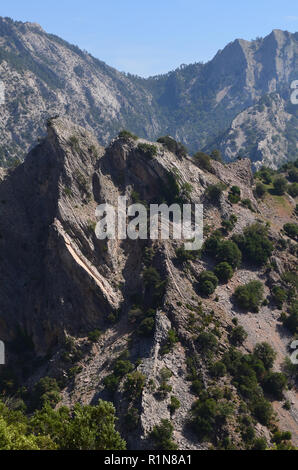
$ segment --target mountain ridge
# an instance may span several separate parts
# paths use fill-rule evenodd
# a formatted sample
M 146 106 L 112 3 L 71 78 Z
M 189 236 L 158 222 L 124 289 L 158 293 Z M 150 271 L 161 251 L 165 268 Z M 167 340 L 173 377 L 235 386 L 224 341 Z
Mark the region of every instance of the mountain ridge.
M 296 222 L 295 199 L 288 194 L 278 196 L 268 192 L 263 198 L 256 198 L 254 179 L 249 158 L 225 164 L 213 160 L 210 171 L 202 169 L 190 155 L 177 156 L 160 143 L 154 143 L 125 134 L 115 138 L 104 150 L 94 135 L 65 118 L 53 118 L 48 122 L 46 135 L 17 168 L 2 171 L 0 185 L 0 258 L 0 337 L 6 343 L 7 367 L 0 370 L 0 391 L 10 404 L 10 397 L 17 396 L 32 407 L 32 398 L 42 379 L 59 384 L 52 406 L 67 405 L 71 410 L 76 403 L 90 405 L 102 399 L 114 402 L 119 420 L 118 427 L 131 450 L 160 448 L 161 442 L 153 440 L 151 431 L 165 420 L 173 427 L 172 440 L 179 449 L 252 449 L 260 438 L 273 447 L 276 428 L 292 432 L 293 443 L 297 446 L 297 396 L 294 386 L 282 390 L 282 397 L 264 395 L 262 377 L 268 373 L 281 374 L 292 336 L 281 317 L 281 308 L 274 298 L 275 286 L 289 290 L 289 299 L 284 301 L 283 310 L 288 312 L 294 286 L 292 278 L 286 279 L 284 273 L 294 272 L 296 261 L 295 243 L 283 230 L 284 224 Z M 97 205 L 103 202 L 116 206 L 120 194 L 132 202 L 172 202 L 204 204 L 204 236 L 206 245 L 202 252 L 185 253 L 182 240 L 98 240 L 95 233 Z M 241 237 L 246 229 L 256 223 L 270 247 L 267 263 L 253 265 L 240 257 L 227 281 L 217 282 L 212 292 L 201 292 L 202 273 L 211 277 L 218 261 L 214 256 L 214 242 L 223 243 L 225 258 L 233 239 L 241 246 Z M 257 344 L 267 342 L 277 352 L 274 367 L 269 373 L 259 361 L 255 366 L 260 375 L 239 366 L 237 381 L 229 361 L 236 360 L 248 365 Z M 242 310 L 235 302 L 235 290 L 253 281 L 263 284 L 264 302 L 259 301 L 258 309 Z M 207 415 L 212 421 L 214 408 L 217 418 L 206 431 L 207 435 L 201 435 L 200 416 L 205 417 L 203 403 L 213 405 Z M 234 187 L 239 189 L 241 199 L 236 201 L 230 197 Z M 223 371 L 216 375 L 216 364 L 224 361 Z M 247 385 L 251 393 L 246 393 L 247 376 L 255 379 Z M 172 410 L 173 395 L 180 405 Z M 283 407 L 284 399 L 290 403 L 290 410 Z M 128 418 L 131 412 L 134 417 L 132 425 Z M 230 263 L 234 262 L 235 248 Z
M 0 158 L 4 165 L 16 157 L 22 159 L 30 147 L 41 137 L 46 119 L 55 115 L 68 115 L 79 124 L 94 132 L 104 146 L 124 127 L 141 136 L 153 140 L 162 135 L 168 134 L 181 141 L 193 152 L 212 145 L 219 135 L 226 131 L 235 117 L 245 109 L 253 105 L 266 94 L 278 91 L 287 102 L 290 95 L 290 82 L 298 72 L 297 55 L 297 34 L 275 30 L 263 39 L 258 39 L 253 42 L 237 39 L 221 50 L 208 62 L 188 65 L 165 74 L 145 79 L 120 72 L 56 36 L 45 32 L 35 24 L 18 22 L 1 18 L 0 23 L 0 79 L 4 82 L 6 91 L 6 104 L 0 108 L 0 128 L 2 132 L 0 143 Z M 280 155 L 280 162 L 283 163 L 285 157 Z

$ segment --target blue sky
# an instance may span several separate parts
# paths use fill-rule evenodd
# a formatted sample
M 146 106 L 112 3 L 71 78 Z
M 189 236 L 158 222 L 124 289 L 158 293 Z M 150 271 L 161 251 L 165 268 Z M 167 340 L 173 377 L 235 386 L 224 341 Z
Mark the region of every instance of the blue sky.
M 38 22 L 46 31 L 60 36 L 120 70 L 146 76 L 167 72 L 174 69 L 183 63 L 190 63 L 210 60 L 217 51 L 236 38 L 252 39 L 258 36 L 265 36 L 273 29 L 283 29 L 292 32 L 298 31 L 298 2 L 294 0 L 250 0 L 245 2 L 237 0 L 91 0 L 52 0 L 45 2 L 38 0 L 1 0 L 0 15 L 11 17 L 16 20 Z

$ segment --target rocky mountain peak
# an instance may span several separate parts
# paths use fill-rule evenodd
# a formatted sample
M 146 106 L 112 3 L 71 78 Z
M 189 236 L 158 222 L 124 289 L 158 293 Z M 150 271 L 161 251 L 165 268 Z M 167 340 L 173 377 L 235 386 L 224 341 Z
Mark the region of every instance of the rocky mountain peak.
M 41 377 L 49 376 L 61 383 L 60 404 L 72 407 L 74 403 L 91 404 L 100 398 L 113 400 L 119 417 L 119 427 L 130 448 L 143 449 L 152 446 L 150 432 L 163 419 L 171 420 L 175 430 L 173 438 L 179 449 L 208 449 L 214 437 L 199 439 L 196 428 L 185 427 L 199 402 L 214 396 L 221 406 L 233 404 L 233 411 L 222 425 L 236 448 L 245 448 L 246 444 L 238 431 L 245 398 L 228 372 L 216 379 L 216 390 L 210 365 L 224 360 L 232 345 L 235 324 L 247 330 L 236 352 L 243 355 L 253 352 L 255 344 L 266 340 L 275 348 L 277 355 L 275 370 L 279 372 L 287 350 L 289 334 L 281 324 L 279 310 L 275 305 L 259 304 L 259 312 L 244 312 L 237 307 L 232 294 L 238 287 L 253 281 L 262 282 L 265 298 L 270 297 L 273 283 L 284 283 L 279 274 L 291 271 L 295 263 L 291 242 L 280 232 L 284 224 L 293 221 L 294 199 L 284 194 L 282 210 L 279 205 L 280 199 L 269 194 L 261 200 L 255 198 L 255 184 L 249 159 L 240 159 L 228 164 L 212 161 L 208 170 L 201 168 L 198 160 L 188 155 L 174 154 L 163 143 L 154 143 L 122 131 L 104 150 L 93 134 L 66 118 L 56 117 L 48 120 L 46 137 L 28 153 L 23 164 L 7 171 L 0 184 L 0 258 L 1 291 L 0 296 L 0 336 L 7 346 L 8 362 L 14 364 L 15 376 L 31 391 Z M 96 219 L 95 210 L 99 203 L 106 202 L 115 206 L 119 196 L 124 196 L 131 202 L 140 202 L 148 205 L 153 202 L 204 204 L 205 237 L 221 233 L 221 243 L 231 242 L 233 236 L 242 236 L 245 228 L 257 222 L 264 228 L 270 226 L 269 235 L 276 247 L 269 261 L 279 268 L 275 271 L 264 265 L 251 266 L 246 260 L 233 269 L 229 281 L 216 283 L 216 291 L 205 296 L 200 289 L 202 275 L 216 269 L 215 253 L 185 252 L 181 240 L 98 240 L 95 234 Z M 290 429 L 296 442 L 297 423 L 294 412 L 284 410 L 281 401 L 272 401 L 283 429 Z M 257 435 L 271 439 L 270 430 L 248 401 L 244 417 L 249 416 Z M 129 399 L 126 390 L 128 379 L 142 379 L 140 392 Z M 126 417 L 132 404 L 138 416 L 138 425 L 127 432 Z M 118 366 L 127 366 L 133 375 L 117 375 Z M 290 390 L 284 392 L 295 408 L 297 396 Z M 181 405 L 173 414 L 170 406 L 174 395 Z M 212 340 L 212 354 L 208 355 L 202 345 Z M 277 245 L 282 235 L 287 248 L 280 250 Z M 240 201 L 233 199 L 235 188 L 240 194 Z M 279 219 L 274 216 L 273 206 L 279 208 Z M 228 245 L 224 245 L 224 255 L 229 252 Z
M 54 35 L 45 33 L 39 26 L 28 23 L 14 22 L 8 18 L 0 20 L 0 78 L 5 84 L 5 105 L 0 105 L 0 160 L 5 167 L 15 158 L 22 160 L 27 151 L 44 135 L 44 124 L 48 118 L 54 115 L 68 116 L 78 124 L 95 133 L 101 144 L 106 145 L 121 129 L 126 128 L 146 139 L 154 140 L 162 135 L 172 134 L 176 140 L 181 140 L 192 153 L 214 143 L 229 127 L 233 119 L 246 108 L 252 106 L 266 94 L 277 91 L 289 96 L 289 82 L 297 77 L 297 40 L 295 34 L 276 30 L 265 38 L 250 42 L 239 39 L 229 44 L 207 63 L 189 65 L 162 76 L 144 79 L 121 73 Z M 262 159 L 262 153 L 257 158 Z

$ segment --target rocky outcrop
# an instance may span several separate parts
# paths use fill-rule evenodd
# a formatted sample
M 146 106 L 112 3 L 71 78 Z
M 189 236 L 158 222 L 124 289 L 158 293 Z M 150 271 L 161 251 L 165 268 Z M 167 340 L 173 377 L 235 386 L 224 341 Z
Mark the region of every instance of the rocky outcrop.
M 212 145 L 219 148 L 227 161 L 234 161 L 237 157 L 249 156 L 253 163 L 254 168 L 258 169 L 263 165 L 276 169 L 290 160 L 295 160 L 298 155 L 298 149 L 297 145 L 298 135 L 297 119 L 295 115 L 293 106 L 278 94 L 271 94 L 260 100 L 258 104 L 248 108 L 236 116 L 227 132 Z
M 99 397 L 114 400 L 119 418 L 119 425 L 130 448 L 143 449 L 152 446 L 150 431 L 163 419 L 170 419 L 174 427 L 173 438 L 180 449 L 208 449 L 211 443 L 199 442 L 188 425 L 191 407 L 196 399 L 189 380 L 189 357 L 193 360 L 203 386 L 228 388 L 236 410 L 226 424 L 225 430 L 237 448 L 243 446 L 237 423 L 240 398 L 228 375 L 215 381 L 210 375 L 209 366 L 201 355 L 196 342 L 197 335 L 206 328 L 220 337 L 219 354 L 223 354 L 229 346 L 229 334 L 235 317 L 247 330 L 248 336 L 242 351 L 251 351 L 256 342 L 267 341 L 277 349 L 277 371 L 286 355 L 289 336 L 281 325 L 279 312 L 272 306 L 262 306 L 258 314 L 239 312 L 233 303 L 231 296 L 237 286 L 254 279 L 268 279 L 264 268 L 251 270 L 245 266 L 238 270 L 228 284 L 218 286 L 216 294 L 208 299 L 199 296 L 197 286 L 199 275 L 203 269 L 212 269 L 212 261 L 196 257 L 186 265 L 177 258 L 176 251 L 181 242 L 174 240 L 98 240 L 95 235 L 95 211 L 98 204 L 104 202 L 116 205 L 119 196 L 126 196 L 129 201 L 162 202 L 178 195 L 190 203 L 204 203 L 205 225 L 213 229 L 219 228 L 223 220 L 235 213 L 237 220 L 231 233 L 240 234 L 246 226 L 258 220 L 270 223 L 272 215 L 271 202 L 254 200 L 253 181 L 249 159 L 242 159 L 226 165 L 214 161 L 212 173 L 201 171 L 190 156 L 179 158 L 158 143 L 151 155 L 145 152 L 149 143 L 141 139 L 117 138 L 104 150 L 93 135 L 66 119 L 58 118 L 48 121 L 47 136 L 28 155 L 23 164 L 2 174 L 0 186 L 0 258 L 1 291 L 0 296 L 0 338 L 6 342 L 9 362 L 30 389 L 39 378 L 47 375 L 56 377 L 63 383 L 62 404 L 95 403 Z M 140 395 L 128 396 L 125 392 L 125 377 L 121 377 L 115 397 L 108 395 L 104 379 L 112 372 L 115 361 L 128 350 L 136 371 L 144 375 L 145 385 Z M 129 313 L 143 297 L 144 314 L 151 306 L 156 291 L 147 292 L 143 274 L 149 265 L 161 276 L 155 287 L 158 291 L 161 281 L 164 290 L 158 302 L 153 305 L 155 315 L 152 335 L 139 336 L 139 323 Z M 296 397 L 293 390 L 286 395 L 294 404 L 290 412 L 283 409 L 280 403 L 274 403 L 283 428 L 292 430 L 294 442 L 297 442 Z M 277 249 L 272 259 L 280 272 L 292 270 L 296 258 L 288 251 L 281 254 Z M 205 191 L 208 186 L 224 182 L 225 188 L 219 204 L 214 205 L 206 200 Z M 240 204 L 230 204 L 227 195 L 232 185 L 239 186 L 242 198 L 251 200 L 253 210 Z M 127 432 L 125 417 L 132 400 L 140 420 L 131 431 Z M 161 399 L 157 393 L 163 381 L 164 369 L 171 392 Z M 180 406 L 173 415 L 169 408 L 172 395 L 179 399 Z M 288 200 L 292 212 L 283 215 L 282 223 L 293 220 L 294 199 Z M 280 227 L 273 223 L 270 235 L 273 240 L 280 239 Z M 96 329 L 103 333 L 91 344 L 88 335 Z M 70 343 L 73 363 L 66 362 L 65 355 Z M 270 434 L 263 426 L 257 425 L 257 435 Z M 172 344 L 168 347 L 169 333 L 176 335 Z M 21 361 L 26 357 L 26 369 Z M 265 285 L 267 296 L 270 288 Z

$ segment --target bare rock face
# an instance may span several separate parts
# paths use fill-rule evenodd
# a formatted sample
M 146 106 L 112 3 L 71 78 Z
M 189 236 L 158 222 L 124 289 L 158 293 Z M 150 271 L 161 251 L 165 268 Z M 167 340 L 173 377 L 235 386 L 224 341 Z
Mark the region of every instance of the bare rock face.
M 113 68 L 94 58 L 89 54 L 53 35 L 46 33 L 38 24 L 15 22 L 7 18 L 0 18 L 0 77 L 5 87 L 5 104 L 0 106 L 1 145 L 0 156 L 3 165 L 14 157 L 21 159 L 43 134 L 44 124 L 49 117 L 60 115 L 67 115 L 77 123 L 95 132 L 102 142 L 106 144 L 121 128 L 129 127 L 128 123 L 130 119 L 141 122 L 138 117 L 147 114 L 148 118 L 134 130 L 144 135 L 152 135 L 158 128 L 152 108 L 152 96 L 144 88 Z
M 235 317 L 247 330 L 248 336 L 241 351 L 251 351 L 257 342 L 268 341 L 277 351 L 276 370 L 281 370 L 290 337 L 280 324 L 280 312 L 272 305 L 260 307 L 259 313 L 243 314 L 234 304 L 232 295 L 236 287 L 254 279 L 262 280 L 267 297 L 273 282 L 280 282 L 280 274 L 293 269 L 296 260 L 292 252 L 275 250 L 272 260 L 277 267 L 276 276 L 268 275 L 265 268 L 251 269 L 247 266 L 240 267 L 227 284 L 221 284 L 210 298 L 200 297 L 197 286 L 200 273 L 205 269 L 213 269 L 213 261 L 195 256 L 185 264 L 177 256 L 176 250 L 182 244 L 176 240 L 98 240 L 95 235 L 95 208 L 102 202 L 116 205 L 119 196 L 126 196 L 129 202 L 170 202 L 178 196 L 186 202 L 204 203 L 205 225 L 214 230 L 233 214 L 238 218 L 230 234 L 240 234 L 246 226 L 258 221 L 273 222 L 269 236 L 276 241 L 280 238 L 280 227 L 272 217 L 272 199 L 254 200 L 252 174 L 249 159 L 242 159 L 226 165 L 212 161 L 213 173 L 201 171 L 190 156 L 179 158 L 160 144 L 156 144 L 151 154 L 147 152 L 149 143 L 141 139 L 117 138 L 104 150 L 92 134 L 66 119 L 56 118 L 48 121 L 47 136 L 28 155 L 24 163 L 12 170 L 2 172 L 0 186 L 0 280 L 0 338 L 6 342 L 9 360 L 29 389 L 43 376 L 53 376 L 64 380 L 61 404 L 94 403 L 100 398 L 114 400 L 119 418 L 119 426 L 131 449 L 153 448 L 150 432 L 163 419 L 170 420 L 174 427 L 173 439 L 180 449 L 208 449 L 211 442 L 199 442 L 189 423 L 192 407 L 197 398 L 191 386 L 190 375 L 198 372 L 202 388 L 229 390 L 229 400 L 235 408 L 222 429 L 236 448 L 244 448 L 238 425 L 242 400 L 228 374 L 215 380 L 210 374 L 210 365 L 198 345 L 197 336 L 204 331 L 217 335 L 219 344 L 215 360 L 219 360 L 230 346 L 229 337 Z M 126 390 L 127 376 L 121 376 L 115 396 L 109 394 L 104 380 L 111 374 L 116 360 L 128 355 L 145 383 L 141 391 L 128 394 Z M 283 409 L 280 402 L 274 403 L 282 430 L 290 428 L 293 434 L 293 442 L 297 442 L 296 396 L 293 389 L 288 397 L 294 404 L 290 412 Z M 223 182 L 225 189 L 219 202 L 213 205 L 205 198 L 206 187 Z M 242 199 L 251 199 L 252 209 L 229 201 L 227 195 L 233 185 L 240 187 Z M 282 223 L 293 221 L 294 199 L 287 198 L 289 211 L 282 214 Z M 128 432 L 126 417 L 131 408 L 137 410 L 138 420 Z M 65 362 L 65 348 L 71 339 L 77 354 L 72 353 L 73 363 Z M 96 329 L 103 333 L 92 345 L 87 335 Z M 255 426 L 258 435 L 270 436 L 268 429 L 259 424 Z M 180 405 L 175 412 L 171 411 L 171 397 L 178 398 Z M 26 377 L 22 367 L 16 366 L 26 356 Z M 76 375 L 70 378 L 69 371 L 77 367 Z M 146 315 L 147 323 L 140 323 Z
M 1 248 L 6 255 L 8 276 L 12 280 L 7 286 L 5 298 L 15 304 L 12 315 L 7 314 L 8 308 L 6 303 L 3 304 L 3 315 L 5 324 L 4 339 L 10 340 L 16 332 L 13 326 L 15 318 L 22 319 L 20 326 L 32 336 L 38 352 L 45 352 L 66 330 L 77 331 L 81 326 L 99 322 L 104 315 L 118 308 L 121 294 L 109 284 L 105 277 L 96 268 L 99 264 L 100 254 L 94 248 L 89 226 L 94 218 L 95 203 L 89 206 L 92 195 L 92 179 L 96 159 L 102 150 L 94 138 L 81 129 L 69 124 L 65 121 L 56 120 L 55 124 L 49 123 L 47 138 L 29 154 L 25 164 L 18 167 L 14 173 L 3 183 L 2 198 L 5 209 L 2 224 L 4 228 L 3 237 L 9 243 Z M 10 291 L 15 289 L 17 283 L 18 296 L 11 296 Z M 35 320 L 28 326 L 28 317 Z M 80 151 L 80 158 L 76 157 L 76 151 Z M 92 252 L 94 263 L 89 261 Z M 15 263 L 9 261 L 10 254 Z M 77 241 L 72 240 L 73 235 Z
M 234 159 L 242 145 L 246 157 L 274 166 L 286 158 L 291 160 L 296 142 L 290 148 L 285 139 L 290 139 L 297 126 L 294 109 L 290 109 L 290 83 L 297 78 L 298 69 L 297 60 L 298 55 L 297 34 L 276 30 L 266 37 L 251 42 L 237 39 L 218 52 L 212 60 L 205 64 L 198 63 L 182 67 L 165 75 L 145 79 L 121 73 L 85 52 L 54 35 L 46 33 L 39 25 L 12 21 L 8 18 L 0 18 L 0 79 L 5 87 L 5 103 L 0 105 L 0 165 L 10 166 L 15 159 L 22 160 L 38 139 L 44 137 L 44 124 L 48 118 L 57 115 L 69 117 L 77 124 L 95 133 L 101 144 L 106 145 L 122 129 L 128 129 L 140 136 L 151 140 L 167 133 L 187 145 L 192 153 L 208 145 L 211 149 L 220 146 L 226 159 Z M 257 115 L 255 119 L 247 115 L 256 110 L 255 106 L 270 93 L 278 93 L 283 99 Z M 226 129 L 228 134 L 221 138 Z M 276 123 L 272 114 L 277 118 Z
M 230 128 L 220 140 L 216 143 L 219 148 L 228 161 L 233 161 L 239 156 L 249 156 L 253 163 L 254 168 L 258 169 L 263 165 L 276 169 L 289 160 L 293 160 L 297 158 L 298 152 L 297 142 L 298 134 L 297 119 L 294 111 L 294 106 L 291 107 L 290 101 L 285 99 L 278 94 L 273 93 L 260 100 L 258 104 L 248 108 L 237 115 L 233 121 Z

